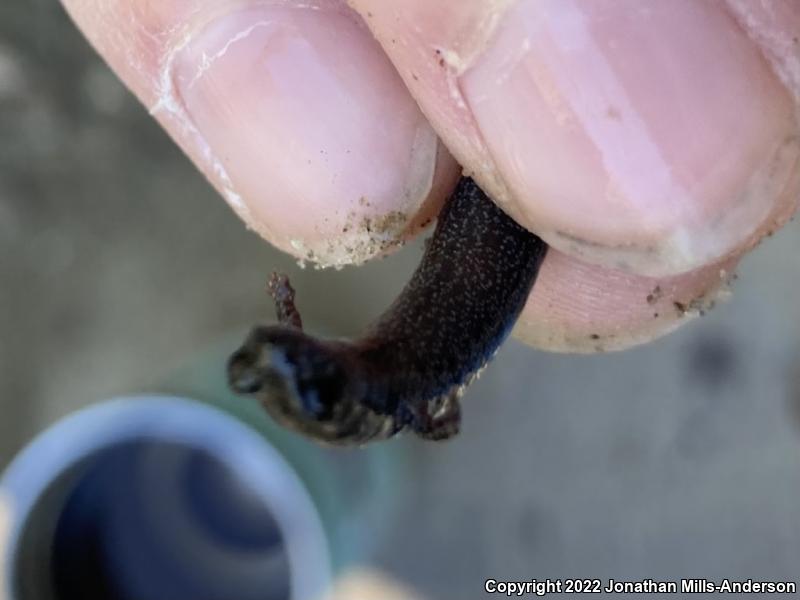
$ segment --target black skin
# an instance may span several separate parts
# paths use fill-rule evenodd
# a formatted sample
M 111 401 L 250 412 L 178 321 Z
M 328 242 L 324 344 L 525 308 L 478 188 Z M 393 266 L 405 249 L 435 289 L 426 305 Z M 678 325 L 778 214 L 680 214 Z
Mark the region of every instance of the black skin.
M 458 434 L 461 416 L 459 399 L 464 389 L 493 356 L 512 329 L 529 294 L 547 251 L 547 244 L 509 218 L 485 194 L 472 179 L 464 177 L 444 207 L 418 269 L 392 306 L 357 340 L 320 340 L 303 332 L 301 318 L 294 304 L 294 292 L 285 275 L 273 274 L 268 287 L 276 305 L 279 325 L 255 327 L 241 348 L 232 355 L 228 364 L 229 384 L 236 393 L 254 395 L 276 421 L 293 430 L 326 444 L 355 445 L 389 438 L 407 428 L 426 440 L 443 440 Z

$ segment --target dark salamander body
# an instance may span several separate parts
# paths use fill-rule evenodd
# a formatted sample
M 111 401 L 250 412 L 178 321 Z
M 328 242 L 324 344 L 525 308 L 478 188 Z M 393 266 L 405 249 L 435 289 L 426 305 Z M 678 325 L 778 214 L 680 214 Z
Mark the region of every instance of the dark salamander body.
M 255 395 L 277 422 L 322 442 L 344 445 L 388 438 L 407 428 L 427 439 L 445 439 L 459 432 L 461 393 L 509 334 L 529 294 L 547 250 L 545 243 L 511 219 L 486 196 L 472 179 L 463 178 L 440 214 L 435 232 L 414 275 L 391 307 L 357 340 L 320 340 L 303 333 L 300 316 L 294 305 L 294 293 L 285 276 L 273 275 L 269 287 L 276 304 L 280 325 L 255 327 L 242 347 L 230 359 L 228 367 L 230 386 L 239 393 Z

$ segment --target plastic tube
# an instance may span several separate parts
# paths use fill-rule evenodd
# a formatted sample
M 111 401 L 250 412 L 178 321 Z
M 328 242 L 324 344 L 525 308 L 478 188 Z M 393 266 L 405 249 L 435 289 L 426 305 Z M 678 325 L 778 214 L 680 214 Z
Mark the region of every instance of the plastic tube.
M 80 411 L 44 432 L 15 458 L 0 482 L 0 488 L 14 507 L 7 552 L 3 560 L 5 597 L 11 600 L 95 600 L 312 600 L 322 597 L 331 582 L 329 549 L 318 513 L 304 485 L 289 464 L 263 437 L 236 419 L 212 407 L 176 397 L 144 396 L 118 399 Z

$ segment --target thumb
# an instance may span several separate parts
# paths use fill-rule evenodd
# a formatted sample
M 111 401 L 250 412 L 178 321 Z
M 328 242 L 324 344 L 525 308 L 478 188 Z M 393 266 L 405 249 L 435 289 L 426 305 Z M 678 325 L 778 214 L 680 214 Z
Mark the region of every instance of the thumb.
M 269 2 L 230 0 L 215 2 L 127 0 L 64 0 L 64 5 L 92 43 L 248 225 L 284 251 L 327 265 L 358 263 L 398 245 L 433 217 L 459 173 L 383 52 L 358 17 L 339 0 Z
M 653 1 L 621 0 L 439 0 L 351 1 L 380 41 L 448 147 L 485 190 L 523 225 L 572 258 L 651 277 L 681 274 L 742 252 L 786 221 L 800 196 L 800 127 L 796 116 L 800 100 L 800 4 L 795 0 L 771 0 L 767 2 L 692 0 Z

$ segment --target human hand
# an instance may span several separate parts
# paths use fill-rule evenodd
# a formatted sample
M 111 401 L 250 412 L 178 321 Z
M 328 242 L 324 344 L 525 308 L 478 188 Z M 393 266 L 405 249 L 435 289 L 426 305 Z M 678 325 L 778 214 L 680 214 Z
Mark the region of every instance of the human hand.
M 506 211 L 553 246 L 517 327 L 517 337 L 544 348 L 575 351 L 621 348 L 655 338 L 708 306 L 724 287 L 740 256 L 785 222 L 795 210 L 800 183 L 797 111 L 800 94 L 800 10 L 792 0 L 675 0 L 669 3 L 634 0 L 437 0 L 351 0 L 349 8 L 340 0 L 237 0 L 152 2 L 148 0 L 63 0 L 66 7 L 101 54 L 219 190 L 245 222 L 278 247 L 301 258 L 334 265 L 364 262 L 416 234 L 436 213 L 464 167 Z

